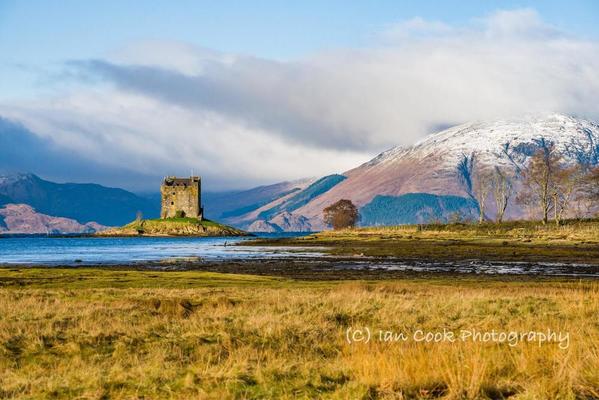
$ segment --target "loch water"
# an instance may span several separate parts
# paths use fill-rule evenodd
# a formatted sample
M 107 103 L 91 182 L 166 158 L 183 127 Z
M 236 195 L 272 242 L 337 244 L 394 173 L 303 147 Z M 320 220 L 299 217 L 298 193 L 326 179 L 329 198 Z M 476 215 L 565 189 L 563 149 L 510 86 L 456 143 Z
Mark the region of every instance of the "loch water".
M 84 265 L 99 264 L 128 264 L 151 261 L 178 260 L 199 260 L 214 261 L 232 259 L 260 258 L 311 255 L 319 255 L 311 251 L 299 251 L 276 247 L 238 246 L 240 242 L 251 239 L 247 237 L 57 237 L 35 236 L 0 237 L 0 264 L 61 265 L 80 264 Z M 284 234 L 285 237 L 302 235 L 300 234 Z M 283 237 L 272 234 L 268 237 Z
M 387 257 L 363 257 L 359 256 L 339 257 L 328 256 L 323 248 L 309 247 L 305 248 L 277 246 L 244 246 L 239 244 L 253 237 L 67 237 L 21 236 L 14 237 L 0 236 L 0 266 L 23 265 L 67 266 L 88 265 L 134 265 L 145 266 L 152 263 L 176 265 L 201 261 L 208 262 L 266 260 L 279 259 L 291 267 L 292 263 L 301 259 L 313 265 L 317 270 L 336 269 L 360 271 L 365 270 L 396 271 L 413 274 L 447 273 L 452 274 L 528 275 L 545 276 L 569 276 L 593 278 L 599 279 L 599 266 L 595 265 L 543 262 L 503 262 L 479 260 L 468 260 L 451 262 L 430 260 L 424 261 L 406 260 Z M 301 233 L 260 234 L 267 237 L 291 237 L 305 235 Z

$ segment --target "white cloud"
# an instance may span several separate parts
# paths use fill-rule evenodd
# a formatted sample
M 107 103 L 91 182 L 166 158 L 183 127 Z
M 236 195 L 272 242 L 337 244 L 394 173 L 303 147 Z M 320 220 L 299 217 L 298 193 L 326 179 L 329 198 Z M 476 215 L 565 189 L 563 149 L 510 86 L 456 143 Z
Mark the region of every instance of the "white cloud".
M 564 34 L 544 22 L 534 9 L 520 9 L 519 10 L 503 11 L 499 11 L 488 17 L 479 21 L 488 37 L 495 38 L 508 37 L 513 38 L 522 37 L 523 39 L 530 40 L 536 38 L 541 39 L 545 39 L 549 37 L 558 37 Z
M 110 61 L 119 64 L 128 64 L 140 66 L 159 66 L 165 69 L 177 71 L 186 75 L 192 76 L 202 73 L 204 69 L 204 65 L 209 62 L 230 63 L 236 56 L 217 52 L 213 50 L 196 46 L 186 43 L 170 40 L 144 40 L 127 45 L 110 53 L 107 57 Z
M 74 154 L 79 154 L 110 167 L 111 171 L 119 167 L 148 177 L 175 174 L 188 174 L 191 169 L 204 176 L 206 190 L 215 190 L 245 187 L 319 175 L 323 173 L 341 172 L 340 165 L 349 168 L 367 159 L 369 155 L 323 149 L 307 149 L 302 146 L 292 146 L 278 138 L 257 130 L 251 130 L 232 123 L 218 114 L 208 111 L 189 110 L 146 97 L 111 89 L 98 94 L 88 92 L 76 94 L 49 102 L 44 101 L 4 107 L 1 114 L 13 120 L 22 121 L 27 128 L 45 138 L 50 138 Z M 141 188 L 151 188 L 157 183 L 153 181 L 144 186 L 133 182 L 130 187 Z
M 426 135 L 433 127 L 449 123 L 545 111 L 565 112 L 599 120 L 599 75 L 599 43 L 577 39 L 548 25 L 532 9 L 499 12 L 461 27 L 415 18 L 385 30 L 379 43 L 364 49 L 348 49 L 318 54 L 300 60 L 283 62 L 242 55 L 224 54 L 173 42 L 146 42 L 115 53 L 108 59 L 71 63 L 72 69 L 109 84 L 90 85 L 52 99 L 0 106 L 0 115 L 16 118 L 40 134 L 51 136 L 55 141 L 114 166 L 125 165 L 140 172 L 155 171 L 160 175 L 194 168 L 207 174 L 222 186 L 239 186 L 344 171 L 389 146 L 410 144 Z

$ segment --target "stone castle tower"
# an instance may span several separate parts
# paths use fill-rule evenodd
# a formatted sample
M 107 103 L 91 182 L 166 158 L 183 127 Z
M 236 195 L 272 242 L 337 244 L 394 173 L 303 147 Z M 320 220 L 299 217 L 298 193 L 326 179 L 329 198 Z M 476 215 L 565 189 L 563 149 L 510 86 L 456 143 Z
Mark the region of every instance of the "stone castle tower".
M 192 176 L 188 178 L 166 177 L 161 186 L 161 218 L 185 217 L 202 219 L 203 215 L 203 209 L 201 205 L 201 179 L 197 176 Z

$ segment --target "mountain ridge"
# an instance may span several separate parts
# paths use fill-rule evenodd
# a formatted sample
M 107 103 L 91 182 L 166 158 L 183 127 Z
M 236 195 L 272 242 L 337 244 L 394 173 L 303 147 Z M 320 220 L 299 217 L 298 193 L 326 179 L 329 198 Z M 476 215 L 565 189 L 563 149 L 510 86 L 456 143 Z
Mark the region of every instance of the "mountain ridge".
M 599 125 L 591 121 L 566 115 L 552 113 L 543 115 L 533 115 L 503 120 L 467 122 L 430 135 L 411 146 L 397 146 L 380 153 L 371 160 L 343 173 L 346 179 L 291 213 L 297 217 L 301 216 L 307 219 L 313 229 L 319 230 L 327 228 L 322 221 L 322 209 L 340 199 L 349 199 L 361 208 L 366 206 L 378 195 L 398 197 L 410 193 L 427 193 L 440 196 L 455 196 L 467 199 L 470 195 L 459 182 L 457 168 L 462 159 L 476 153 L 478 160 L 484 168 L 498 166 L 511 169 L 515 158 L 524 164 L 536 146 L 535 141 L 544 138 L 555 143 L 559 150 L 564 153 L 569 162 L 595 165 L 599 164 Z M 521 210 L 512 203 L 507 212 L 507 217 L 521 216 Z M 367 226 L 371 221 L 362 221 Z
M 594 166 L 599 164 L 599 125 L 593 121 L 561 114 L 546 114 L 501 120 L 467 122 L 430 135 L 411 146 L 396 146 L 378 154 L 369 161 L 345 172 L 321 177 L 282 182 L 244 190 L 217 193 L 204 190 L 203 201 L 207 217 L 241 229 L 277 231 L 301 231 L 327 229 L 322 220 L 322 209 L 341 199 L 349 199 L 365 212 L 360 224 L 369 225 L 381 223 L 396 224 L 412 221 L 413 214 L 420 216 L 419 223 L 427 219 L 446 220 L 457 212 L 470 219 L 478 207 L 460 181 L 458 167 L 465 157 L 474 155 L 484 168 L 513 168 L 516 163 L 524 164 L 537 147 L 541 138 L 554 142 L 569 162 Z M 84 223 L 94 220 L 105 225 L 121 225 L 134 219 L 136 211 L 141 210 L 146 218 L 157 216 L 159 209 L 159 195 L 153 194 L 143 197 L 120 189 L 91 184 L 59 184 L 46 181 L 32 174 L 21 174 L 13 176 L 0 176 L 0 204 L 15 203 L 29 204 L 37 210 L 46 214 L 72 218 Z M 118 221 L 98 218 L 110 204 L 116 204 Z M 523 216 L 521 208 L 513 202 L 505 213 L 508 219 Z M 87 199 L 94 198 L 99 190 L 101 195 L 98 201 L 89 203 Z M 88 192 L 73 197 L 75 188 Z
M 150 218 L 157 216 L 159 211 L 159 206 L 135 194 L 119 188 L 112 188 L 92 183 L 56 183 L 45 180 L 32 173 L 19 173 L 0 176 L 0 199 L 3 203 L 28 204 L 38 212 L 47 215 L 64 217 L 76 220 L 82 224 L 93 222 L 108 226 L 122 225 L 134 219 L 138 211 Z

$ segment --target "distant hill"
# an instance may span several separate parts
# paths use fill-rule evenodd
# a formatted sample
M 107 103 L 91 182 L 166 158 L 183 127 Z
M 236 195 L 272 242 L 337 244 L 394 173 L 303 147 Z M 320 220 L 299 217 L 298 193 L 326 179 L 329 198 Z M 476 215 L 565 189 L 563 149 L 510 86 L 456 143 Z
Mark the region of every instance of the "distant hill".
M 309 231 L 313 229 L 305 217 L 293 215 L 292 212 L 300 208 L 346 179 L 343 175 L 334 174 L 316 180 L 312 179 L 307 179 L 261 187 L 241 192 L 233 193 L 233 198 L 227 193 L 223 193 L 218 201 L 221 212 L 220 217 L 213 217 L 234 226 L 254 232 L 261 231 L 269 232 L 282 231 Z M 212 211 L 211 202 L 216 202 L 212 194 L 205 196 L 205 209 L 208 217 Z M 231 210 L 223 210 L 230 207 L 234 198 L 237 208 Z M 253 200 L 259 195 L 260 201 Z
M 478 204 L 471 199 L 448 195 L 436 195 L 425 193 L 410 193 L 405 195 L 395 196 L 388 196 L 378 195 L 360 210 L 361 218 L 360 225 L 367 226 L 395 225 L 425 223 L 435 221 L 448 222 L 452 219 L 461 220 L 472 220 L 477 218 Z
M 94 233 L 107 228 L 94 222 L 82 224 L 73 219 L 51 216 L 36 212 L 31 206 L 23 204 L 7 204 L 0 208 L 0 234 L 50 234 L 73 233 Z
M 26 204 L 34 208 L 37 212 L 51 216 L 70 218 L 75 220 L 82 224 L 93 222 L 108 226 L 117 226 L 125 224 L 135 219 L 137 211 L 141 211 L 145 218 L 156 218 L 159 214 L 159 204 L 122 189 L 110 188 L 95 184 L 66 183 L 62 184 L 46 181 L 33 174 L 0 175 L 0 204 Z
M 282 213 L 290 213 L 303 206 L 316 197 L 326 192 L 339 183 L 346 179 L 346 177 L 342 175 L 331 175 L 322 178 L 311 184 L 303 190 L 299 190 L 291 197 L 282 203 L 267 210 L 263 211 L 259 214 L 259 218 L 266 220 Z
M 247 190 L 220 192 L 212 192 L 204 190 L 202 194 L 202 200 L 207 218 L 215 220 L 229 220 L 248 213 L 291 193 L 299 191 L 310 183 L 312 179 L 305 179 L 303 180 L 283 182 L 270 185 L 261 186 Z M 160 198 L 158 195 L 158 202 Z
M 0 194 L 0 206 L 11 203 L 13 201 L 7 196 L 3 196 L 5 195 Z

